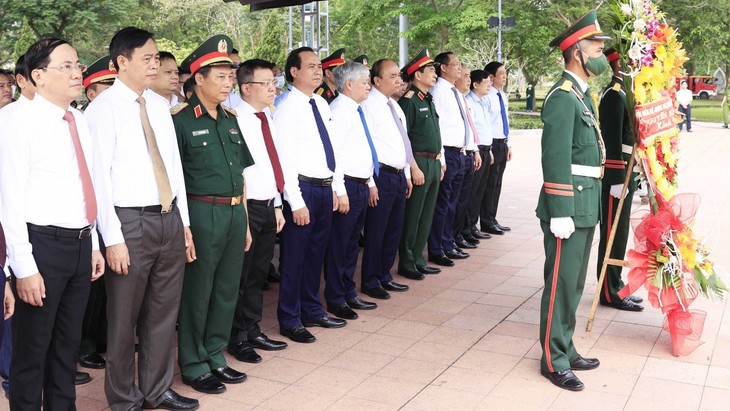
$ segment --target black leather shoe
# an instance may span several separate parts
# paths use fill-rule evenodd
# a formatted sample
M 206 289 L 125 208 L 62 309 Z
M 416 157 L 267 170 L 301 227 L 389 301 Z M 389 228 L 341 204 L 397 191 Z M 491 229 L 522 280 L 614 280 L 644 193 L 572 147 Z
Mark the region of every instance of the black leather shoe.
M 454 250 L 450 250 L 445 252 L 445 256 L 452 260 L 457 259 L 465 259 L 469 257 L 469 254 L 465 252 L 459 250 L 455 248 Z
M 312 327 L 317 326 L 325 328 L 340 328 L 344 327 L 347 323 L 346 321 L 341 319 L 330 317 L 326 315 L 322 317 L 311 321 L 304 322 L 304 327 Z
M 600 360 L 593 358 L 585 358 L 579 355 L 576 359 L 570 362 L 570 366 L 571 370 L 589 370 L 596 369 L 600 364 Z
M 199 408 L 199 402 L 198 400 L 182 396 L 171 389 L 167 389 L 162 395 L 164 399 L 161 403 L 154 408 L 160 409 L 177 410 L 195 410 Z
M 199 392 L 211 394 L 216 394 L 224 392 L 226 389 L 225 385 L 215 376 L 211 372 L 207 372 L 202 375 L 191 381 L 183 379 L 183 383 L 191 386 L 195 390 Z
M 255 348 L 267 351 L 275 351 L 284 349 L 288 346 L 286 342 L 274 340 L 270 339 L 263 333 L 253 339 L 249 338 L 248 342 Z
M 475 245 L 479 245 L 481 241 L 474 236 L 470 234 L 471 235 L 468 235 L 464 236 L 464 240 L 470 243 Z
M 390 281 L 390 282 L 382 284 L 382 288 L 387 291 L 402 292 L 409 290 L 409 286 L 408 285 L 400 284 L 394 281 Z
M 347 305 L 352 309 L 363 310 L 372 310 L 378 307 L 376 303 L 375 303 L 362 300 L 359 296 L 355 296 L 354 298 L 346 300 Z
M 135 405 L 131 407 L 126 411 L 143 411 L 143 409 L 142 407 L 138 405 Z M 7 395 L 6 393 L 6 397 L 8 397 Z
M 486 227 L 482 227 L 482 231 L 483 231 L 490 234 L 497 235 L 503 235 L 505 230 L 501 230 L 497 225 L 491 225 Z
M 498 223 L 495 223 L 496 227 L 503 231 L 508 232 L 506 231 L 511 231 L 511 228 L 507 226 L 504 226 Z
M 568 369 L 560 372 L 549 372 L 541 369 L 541 374 L 549 380 L 555 385 L 563 389 L 573 391 L 580 391 L 584 389 L 584 385 L 575 375 L 571 370 L 572 369 Z
M 349 320 L 353 320 L 358 318 L 358 314 L 351 308 L 346 304 L 342 306 L 328 306 L 327 311 L 332 314 L 336 317 L 343 319 Z
M 232 355 L 239 361 L 250 363 L 258 363 L 262 361 L 262 357 L 258 354 L 256 352 L 250 343 L 246 342 L 240 342 L 236 343 L 230 344 L 227 347 L 227 351 Z
M 237 371 L 227 366 L 224 366 L 219 368 L 211 370 L 212 375 L 216 377 L 220 382 L 228 384 L 236 384 L 244 382 L 247 378 L 247 375 L 245 373 Z
M 490 234 L 478 230 L 474 230 L 471 235 L 475 238 L 478 239 L 488 239 L 492 237 Z
M 444 254 L 440 254 L 442 255 L 438 255 L 430 256 L 428 257 L 428 261 L 438 265 L 449 267 L 451 267 L 455 265 L 455 263 Z
M 644 301 L 642 297 L 631 295 L 627 297 L 627 298 L 633 302 L 639 304 L 643 302 Z
M 106 363 L 103 357 L 96 352 L 89 354 L 80 355 L 78 361 L 79 365 L 85 368 L 97 369 L 101 369 L 105 368 Z
M 386 291 L 384 287 L 368 288 L 362 287 L 361 292 L 368 296 L 372 298 L 385 300 L 390 298 L 390 294 Z
M 441 269 L 434 267 L 426 265 L 424 266 L 416 266 L 418 272 L 422 274 L 437 274 L 441 272 Z
M 644 307 L 634 302 L 628 297 L 622 300 L 613 302 L 611 303 L 607 303 L 601 302 L 601 306 L 602 305 L 615 308 L 620 310 L 631 311 L 636 312 L 643 311 Z
M 316 341 L 316 337 L 313 335 L 305 328 L 301 326 L 299 326 L 289 329 L 280 329 L 280 334 L 290 339 L 295 342 L 302 343 L 312 343 Z
M 457 246 L 462 249 L 476 249 L 477 247 L 477 245 L 468 241 L 469 240 L 463 239 L 465 240 L 457 241 L 456 244 Z
M 74 384 L 77 385 L 82 385 L 90 382 L 92 379 L 89 373 L 78 371 L 77 371 L 75 375 L 75 379 Z
M 426 277 L 424 275 L 417 271 L 412 271 L 400 269 L 396 272 L 400 275 L 406 278 L 414 280 L 422 280 Z

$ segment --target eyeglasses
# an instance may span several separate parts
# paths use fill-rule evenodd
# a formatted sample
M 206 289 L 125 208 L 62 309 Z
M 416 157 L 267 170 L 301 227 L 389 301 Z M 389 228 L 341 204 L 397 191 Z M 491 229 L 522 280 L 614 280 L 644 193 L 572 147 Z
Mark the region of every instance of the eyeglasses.
M 67 74 L 70 74 L 73 70 L 77 70 L 81 72 L 85 72 L 87 70 L 87 66 L 83 64 L 79 63 L 73 64 L 67 63 L 57 66 L 47 66 L 41 69 L 47 72 L 47 69 L 55 69 Z
M 243 83 L 245 84 L 259 84 L 266 88 L 276 87 L 277 81 L 275 80 L 267 80 L 265 81 L 251 81 Z

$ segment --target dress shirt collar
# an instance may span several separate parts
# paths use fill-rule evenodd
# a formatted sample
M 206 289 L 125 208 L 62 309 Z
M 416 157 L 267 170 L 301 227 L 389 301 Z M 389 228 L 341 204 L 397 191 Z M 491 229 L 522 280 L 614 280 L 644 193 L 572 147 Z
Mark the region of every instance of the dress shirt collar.
M 455 85 L 442 77 L 438 77 L 435 87 L 443 87 L 449 89 L 453 88 L 454 86 Z
M 259 112 L 252 106 L 244 100 L 242 100 L 240 104 L 235 108 L 236 113 L 240 116 L 243 116 L 252 115 Z
M 473 101 L 479 103 L 477 104 L 483 105 L 484 103 L 483 98 L 481 98 L 472 91 L 470 91 L 466 96 L 466 98 L 468 98 Z
M 575 84 L 577 85 L 581 92 L 585 94 L 588 88 L 588 86 L 587 82 L 581 79 L 581 78 L 571 71 L 566 69 L 564 72 L 568 74 L 574 81 Z
M 292 86 L 291 88 L 290 86 L 290 94 L 289 98 L 293 98 L 303 100 L 307 102 L 312 99 L 314 94 L 310 96 L 308 96 L 296 87 Z
M 52 103 L 43 97 L 40 93 L 36 93 L 35 97 L 31 102 L 34 104 L 35 108 L 41 110 L 42 113 L 47 113 L 51 117 L 62 119 L 68 109 L 63 109 Z
M 201 102 L 199 98 L 194 91 L 191 96 L 186 102 L 192 107 L 197 118 L 201 117 L 207 114 L 211 119 L 218 120 L 210 115 L 206 108 Z M 228 117 L 228 112 L 222 108 L 221 103 L 217 103 L 216 108 L 217 114 L 222 114 L 226 117 Z M 200 113 L 198 116 L 198 112 Z
M 135 102 L 141 96 L 138 94 L 128 86 L 118 77 L 117 77 L 114 82 L 112 86 L 122 97 L 125 101 Z
M 20 94 L 20 95 L 16 102 L 21 104 L 25 104 L 29 102 L 30 101 L 32 101 L 26 97 L 22 94 Z
M 360 105 L 351 98 L 342 93 L 339 93 L 337 98 L 335 99 L 338 100 L 339 98 L 340 102 L 338 104 L 343 106 L 345 108 L 349 108 L 350 110 L 357 111 L 358 106 Z
M 370 91 L 368 96 L 368 100 L 374 101 L 376 103 L 380 102 L 382 104 L 387 104 L 389 100 L 389 98 L 387 97 L 375 87 L 372 87 Z

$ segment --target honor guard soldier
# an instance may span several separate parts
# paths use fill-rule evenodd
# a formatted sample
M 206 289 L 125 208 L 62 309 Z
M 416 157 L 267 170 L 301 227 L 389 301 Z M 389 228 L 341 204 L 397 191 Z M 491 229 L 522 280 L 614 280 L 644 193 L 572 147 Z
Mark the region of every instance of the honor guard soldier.
M 319 87 L 314 92 L 326 100 L 328 104 L 331 104 L 337 96 L 338 92 L 335 85 L 333 70 L 335 67 L 343 65 L 345 62 L 345 49 L 339 49 L 321 61 L 323 73 L 323 81 Z
M 408 91 L 398 101 L 406 117 L 406 127 L 411 143 L 415 161 L 411 165 L 411 175 L 413 182 L 413 189 L 406 205 L 404 228 L 400 246 L 398 274 L 410 279 L 423 280 L 425 274 L 438 274 L 440 269 L 427 265 L 423 253 L 431 227 L 439 189 L 439 182 L 443 177 L 446 166 L 441 153 L 442 147 L 438 116 L 429 90 L 436 84 L 437 79 L 434 63 L 425 47 L 402 69 L 410 84 Z
M 632 171 L 627 169 L 634 145 L 633 132 L 628 114 L 624 82 L 620 72 L 621 66 L 620 57 L 616 49 L 610 48 L 604 52 L 613 72 L 611 81 L 604 91 L 599 104 L 600 126 L 606 149 L 606 162 L 602 184 L 600 236 L 598 253 L 597 276 L 600 277 L 600 273 L 626 175 Z M 621 277 L 622 267 L 608 264 L 600 294 L 600 301 L 602 305 L 628 311 L 643 311 L 642 298 L 637 296 L 629 296 L 623 299 L 618 297 L 618 293 L 624 286 Z M 612 246 L 610 258 L 623 261 L 629 235 L 631 207 L 631 201 L 625 201 L 622 208 Z M 632 199 L 636 186 L 635 178 L 630 178 L 626 199 Z
M 245 250 L 250 244 L 248 229 L 243 172 L 253 161 L 238 125 L 235 111 L 222 105 L 234 85 L 233 63 L 227 52 L 232 49 L 232 40 L 224 35 L 216 35 L 204 42 L 182 62 L 182 67 L 190 70 L 195 82 L 194 92 L 186 102 L 171 109 L 179 146 L 190 209 L 191 230 L 197 244 L 195 261 L 186 264 L 180 309 L 178 336 L 179 361 L 183 382 L 204 393 L 219 393 L 225 391 L 224 383 L 242 383 L 247 375 L 227 367 L 224 351 L 227 346 L 235 309 Z
M 576 322 L 575 314 L 582 294 L 594 232 L 599 220 L 602 170 L 605 154 L 597 117 L 598 113 L 588 89 L 587 79 L 602 73 L 609 66 L 603 51 L 604 40 L 611 39 L 602 33 L 593 10 L 585 15 L 550 43 L 550 47 L 561 47 L 566 70 L 548 93 L 541 115 L 544 126 L 542 136 L 542 168 L 544 181 L 536 211 L 544 237 L 545 262 L 544 269 L 545 285 L 541 302 L 540 340 L 543 353 L 541 360 L 541 373 L 558 387 L 573 391 L 583 390 L 584 384 L 574 375 L 573 370 L 589 370 L 598 367 L 599 360 L 583 358 L 576 350 L 573 339 Z
M 368 63 L 368 56 L 363 54 L 355 58 L 353 61 L 364 65 L 366 68 L 370 68 L 369 64 Z
M 110 87 L 114 82 L 117 77 L 117 72 L 112 61 L 110 56 L 106 55 L 90 65 L 83 74 L 83 84 L 86 96 L 89 102 L 93 101 L 99 94 Z

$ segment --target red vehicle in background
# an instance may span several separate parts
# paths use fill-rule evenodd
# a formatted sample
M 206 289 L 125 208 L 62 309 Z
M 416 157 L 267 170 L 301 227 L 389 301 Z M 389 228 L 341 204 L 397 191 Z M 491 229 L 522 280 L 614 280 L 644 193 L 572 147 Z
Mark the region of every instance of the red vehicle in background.
M 705 100 L 717 95 L 717 88 L 713 76 L 691 76 L 683 78 L 677 78 L 676 89 L 680 90 L 681 81 L 688 81 L 688 88 L 692 93 L 695 98 L 705 99 Z

